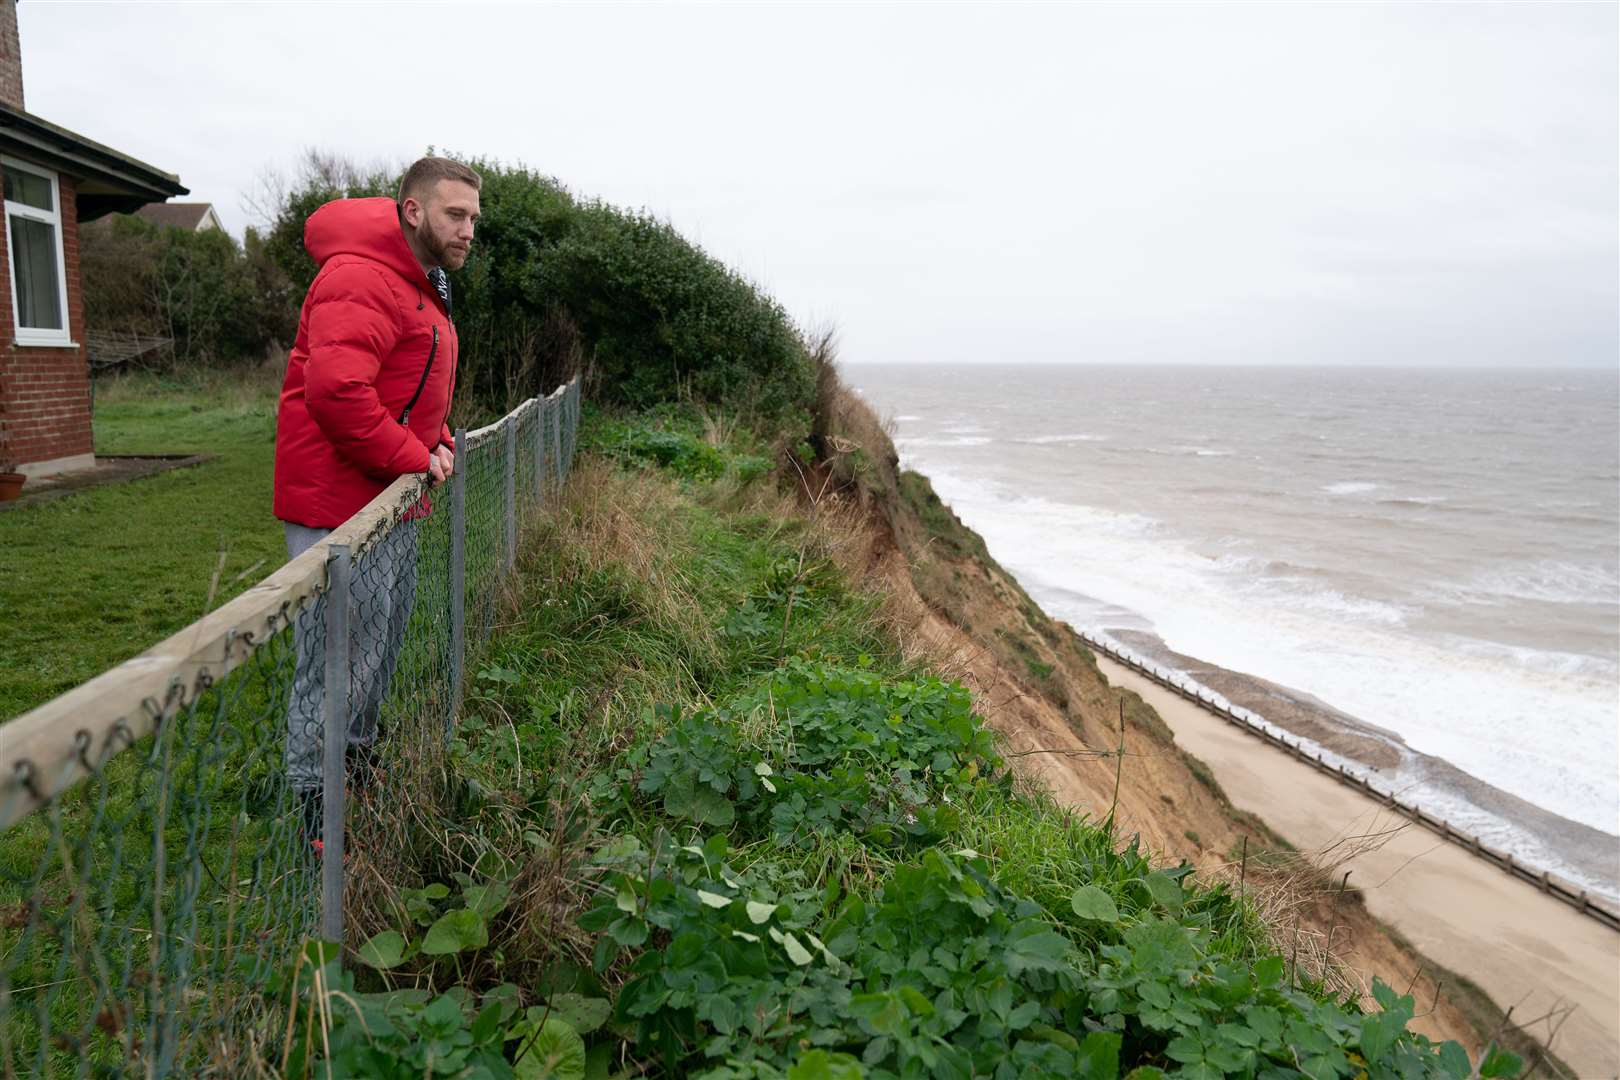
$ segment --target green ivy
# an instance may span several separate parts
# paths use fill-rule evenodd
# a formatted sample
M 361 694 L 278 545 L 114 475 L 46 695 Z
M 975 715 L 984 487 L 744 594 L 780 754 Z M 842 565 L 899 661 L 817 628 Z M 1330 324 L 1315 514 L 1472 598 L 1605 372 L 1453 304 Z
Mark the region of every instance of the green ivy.
M 720 1078 L 793 1075 L 813 1050 L 817 1075 L 863 1076 L 877 1080 L 907 1077 L 1117 1077 L 1129 1066 L 1132 1078 L 1250 1078 L 1469 1077 L 1470 1061 L 1456 1042 L 1439 1045 L 1408 1029 L 1414 1002 L 1376 981 L 1373 991 L 1384 1011 L 1364 1016 L 1353 1004 L 1321 999 L 1289 985 L 1283 960 L 1273 955 L 1248 966 L 1209 956 L 1198 931 L 1176 922 L 1169 905 L 1128 922 L 1084 886 L 1073 898 L 1076 912 L 1120 929 L 1119 942 L 1090 953 L 1039 907 L 996 886 L 987 863 L 973 852 L 932 849 L 897 869 L 873 899 L 804 888 L 794 873 L 766 860 L 741 871 L 730 862 L 724 837 L 713 836 L 701 846 L 665 847 L 652 861 L 662 869 L 646 875 L 647 854 L 631 844 L 610 896 L 583 917 L 580 925 L 599 934 L 595 965 L 604 971 L 624 949 L 636 954 L 615 1005 L 615 1020 L 633 1027 L 638 1050 L 659 1057 L 668 1074 Z M 1492 1049 L 1482 1062 L 1480 1076 L 1514 1076 L 1520 1064 L 1513 1055 Z
M 738 823 L 745 836 L 766 836 L 783 846 L 803 845 L 845 830 L 880 848 L 931 843 L 950 835 L 959 819 L 955 803 L 985 783 L 999 764 L 990 734 L 974 717 L 969 696 L 961 687 L 932 678 L 890 684 L 869 671 L 793 659 L 725 708 L 688 712 L 666 706 L 657 713 L 664 735 L 650 750 L 638 791 L 658 800 L 665 814 L 709 828 L 726 829 Z M 752 727 L 761 728 L 762 737 L 747 734 Z

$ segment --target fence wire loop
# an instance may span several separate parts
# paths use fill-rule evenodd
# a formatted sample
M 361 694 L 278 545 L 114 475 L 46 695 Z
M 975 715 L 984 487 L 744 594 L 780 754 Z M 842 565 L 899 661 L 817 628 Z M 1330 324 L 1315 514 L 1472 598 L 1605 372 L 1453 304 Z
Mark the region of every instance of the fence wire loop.
M 42 798 L 36 784 L 36 768 L 30 760 L 18 760 L 13 767 L 13 781 L 36 799 Z
M 89 761 L 89 752 L 93 744 L 93 738 L 88 729 L 80 728 L 75 732 L 74 739 L 75 755 L 80 763 L 87 772 L 94 772 L 98 769 Z
M 108 757 L 134 745 L 136 738 L 126 721 L 121 718 L 114 722 L 107 735 L 103 749 L 104 754 L 103 765 Z M 115 747 L 115 742 L 122 742 L 122 747 Z

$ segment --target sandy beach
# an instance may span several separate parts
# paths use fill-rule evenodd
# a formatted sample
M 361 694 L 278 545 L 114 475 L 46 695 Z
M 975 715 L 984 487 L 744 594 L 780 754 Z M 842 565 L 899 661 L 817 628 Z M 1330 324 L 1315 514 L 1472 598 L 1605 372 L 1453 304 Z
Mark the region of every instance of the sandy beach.
M 1414 750 L 1399 734 L 1341 711 L 1307 693 L 1175 651 L 1150 631 L 1110 629 L 1108 634 L 1145 660 L 1177 671 L 1290 733 L 1363 767 L 1382 787 L 1447 819 L 1463 810 L 1462 821 L 1451 824 L 1499 849 L 1513 852 L 1527 866 L 1551 869 L 1578 889 L 1589 888 L 1613 910 L 1616 884 L 1620 879 L 1620 843 L 1614 836 L 1560 816 L 1471 776 L 1443 759 Z M 1504 830 L 1501 823 L 1511 823 L 1511 831 Z
M 1376 850 L 1359 854 L 1345 864 L 1371 912 L 1407 937 L 1429 958 L 1476 982 L 1503 1008 L 1513 1007 L 1515 1020 L 1529 1020 L 1560 1006 L 1577 1006 L 1560 1029 L 1553 1048 L 1582 1078 L 1620 1077 L 1620 934 L 1421 828 L 1407 823 Z M 1303 852 L 1323 849 L 1346 837 L 1396 829 L 1404 823 L 1371 799 L 1252 737 L 1100 653 L 1096 661 L 1112 684 L 1133 690 L 1156 709 L 1186 750 L 1206 763 L 1237 808 L 1251 812 Z

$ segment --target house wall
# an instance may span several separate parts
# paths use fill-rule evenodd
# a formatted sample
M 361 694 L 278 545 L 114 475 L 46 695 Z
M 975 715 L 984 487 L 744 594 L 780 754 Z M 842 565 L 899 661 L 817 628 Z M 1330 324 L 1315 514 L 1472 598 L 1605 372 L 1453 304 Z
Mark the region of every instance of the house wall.
M 59 175 L 64 260 L 67 282 L 69 327 L 72 347 L 19 346 L 15 344 L 10 272 L 8 229 L 0 228 L 0 343 L 0 458 L 11 460 L 19 471 L 35 477 L 94 465 L 88 356 L 84 342 L 83 304 L 79 268 L 79 245 L 75 179 L 64 174 Z

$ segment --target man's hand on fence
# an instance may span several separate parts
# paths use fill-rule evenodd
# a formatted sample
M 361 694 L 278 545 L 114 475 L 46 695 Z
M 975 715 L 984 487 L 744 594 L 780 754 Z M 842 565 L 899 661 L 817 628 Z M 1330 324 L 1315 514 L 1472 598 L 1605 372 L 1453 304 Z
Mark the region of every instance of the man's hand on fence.
M 434 484 L 439 484 L 448 480 L 454 472 L 454 453 L 451 448 L 441 445 L 433 450 L 430 455 L 429 472 Z

